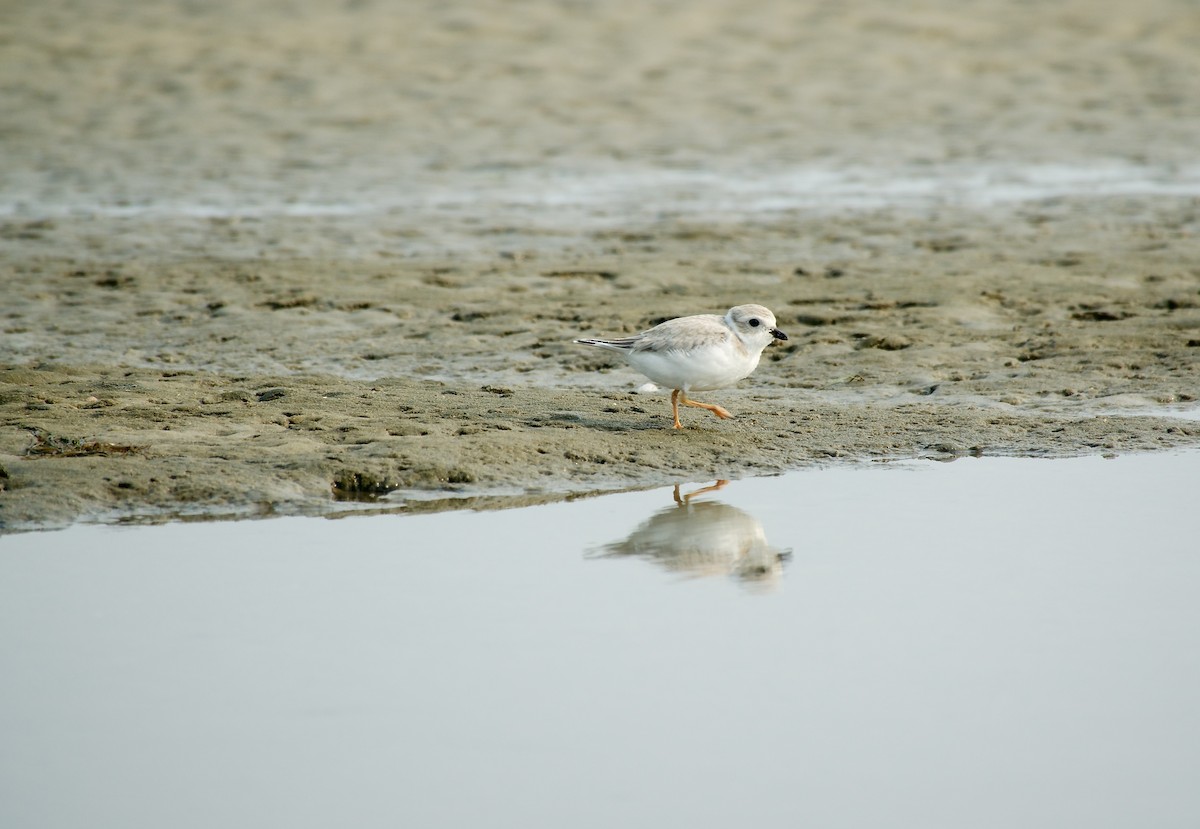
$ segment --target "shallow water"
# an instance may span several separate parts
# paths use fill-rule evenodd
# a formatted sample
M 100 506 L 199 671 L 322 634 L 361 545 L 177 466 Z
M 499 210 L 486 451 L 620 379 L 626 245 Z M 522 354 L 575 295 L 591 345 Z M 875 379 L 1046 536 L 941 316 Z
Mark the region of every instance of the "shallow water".
M 448 173 L 404 169 L 382 177 L 375 166 L 361 171 L 361 178 L 342 166 L 327 172 L 316 191 L 323 197 L 308 200 L 277 181 L 206 182 L 188 187 L 184 195 L 172 196 L 172 183 L 152 178 L 143 183 L 137 196 L 114 201 L 107 190 L 92 197 L 73 192 L 67 200 L 49 198 L 37 191 L 6 190 L 0 202 L 0 217 L 107 217 L 177 219 L 349 217 L 388 215 L 390 222 L 409 214 L 439 214 L 444 219 L 515 221 L 575 233 L 581 229 L 650 222 L 669 216 L 711 220 L 744 220 L 794 210 L 818 211 L 953 207 L 982 208 L 1020 202 L 1039 202 L 1070 197 L 1193 196 L 1200 192 L 1200 165 L 1096 161 L 1084 164 L 1025 164 L 980 162 L 871 167 L 849 164 L 795 166 L 674 168 L 639 165 L 477 169 Z
M 1200 604 L 1194 487 L 1200 455 L 1159 453 L 1106 459 L 971 459 L 818 469 L 734 482 L 677 505 L 670 488 L 501 512 L 73 529 L 0 538 L 0 780 L 0 824 L 7 826 L 611 826 L 615 825 L 760 826 L 1186 826 L 1200 819 L 1194 772 L 1200 762 Z

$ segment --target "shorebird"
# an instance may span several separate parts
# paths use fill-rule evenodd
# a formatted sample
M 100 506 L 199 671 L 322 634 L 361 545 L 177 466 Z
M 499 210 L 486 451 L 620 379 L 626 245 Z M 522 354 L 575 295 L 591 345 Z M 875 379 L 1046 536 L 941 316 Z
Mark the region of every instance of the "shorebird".
M 622 354 L 630 365 L 661 387 L 670 388 L 674 429 L 682 428 L 679 416 L 679 404 L 705 409 L 722 420 L 733 416 L 723 407 L 690 399 L 688 392 L 725 388 L 750 375 L 758 365 L 762 351 L 775 340 L 788 340 L 787 335 L 776 327 L 776 319 L 770 310 L 760 305 L 748 304 L 732 307 L 725 315 L 707 314 L 673 318 L 632 337 L 612 339 L 578 339 L 573 342 L 612 350 Z

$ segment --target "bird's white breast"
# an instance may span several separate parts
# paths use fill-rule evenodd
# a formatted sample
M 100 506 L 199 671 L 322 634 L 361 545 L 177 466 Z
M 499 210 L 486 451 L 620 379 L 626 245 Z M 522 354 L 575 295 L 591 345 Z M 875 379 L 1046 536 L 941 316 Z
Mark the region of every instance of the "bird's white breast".
M 665 350 L 632 352 L 627 355 L 629 364 L 662 387 L 687 391 L 701 391 L 722 388 L 733 384 L 752 373 L 758 365 L 760 352 L 752 353 L 730 345 L 711 346 L 684 351 Z

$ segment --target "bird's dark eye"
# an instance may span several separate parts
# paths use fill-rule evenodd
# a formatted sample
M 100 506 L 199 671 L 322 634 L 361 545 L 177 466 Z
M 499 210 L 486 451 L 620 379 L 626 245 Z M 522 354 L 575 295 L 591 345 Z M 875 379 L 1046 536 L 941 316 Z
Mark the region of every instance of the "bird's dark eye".
M 752 327 L 757 327 L 761 324 L 759 319 L 755 318 L 749 319 L 749 325 Z

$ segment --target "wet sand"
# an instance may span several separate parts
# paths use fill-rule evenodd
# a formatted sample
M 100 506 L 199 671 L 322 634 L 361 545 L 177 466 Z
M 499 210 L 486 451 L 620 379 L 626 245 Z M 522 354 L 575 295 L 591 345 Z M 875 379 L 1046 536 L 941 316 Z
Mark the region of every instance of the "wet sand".
M 73 522 L 516 504 L 684 480 L 764 474 L 811 464 L 973 453 L 1052 456 L 1200 445 L 1200 425 L 1169 415 L 1195 408 L 1200 382 L 1200 201 L 1187 183 L 1195 180 L 1200 22 L 1187 3 L 1060 4 L 1052 14 L 1001 4 L 969 12 L 937 2 L 904 12 L 879 4 L 799 8 L 770 2 L 690 7 L 532 3 L 522 9 L 289 5 L 159 6 L 57 3 L 23 7 L 3 49 L 6 112 L 0 262 L 4 292 L 0 357 L 0 531 Z M 633 333 L 669 316 L 718 311 L 745 301 L 771 306 L 791 340 L 768 350 L 756 374 L 734 389 L 707 394 L 737 416 L 726 422 L 692 410 L 674 433 L 665 393 L 632 393 L 645 380 L 607 355 L 570 344 L 576 336 Z M 1002 198 L 994 180 L 1025 182 L 1049 171 L 1087 178 L 1056 192 Z M 869 178 L 853 199 L 820 188 L 820 180 Z M 887 182 L 929 181 L 930 193 L 887 194 Z M 946 185 L 964 170 L 991 170 L 977 185 Z

